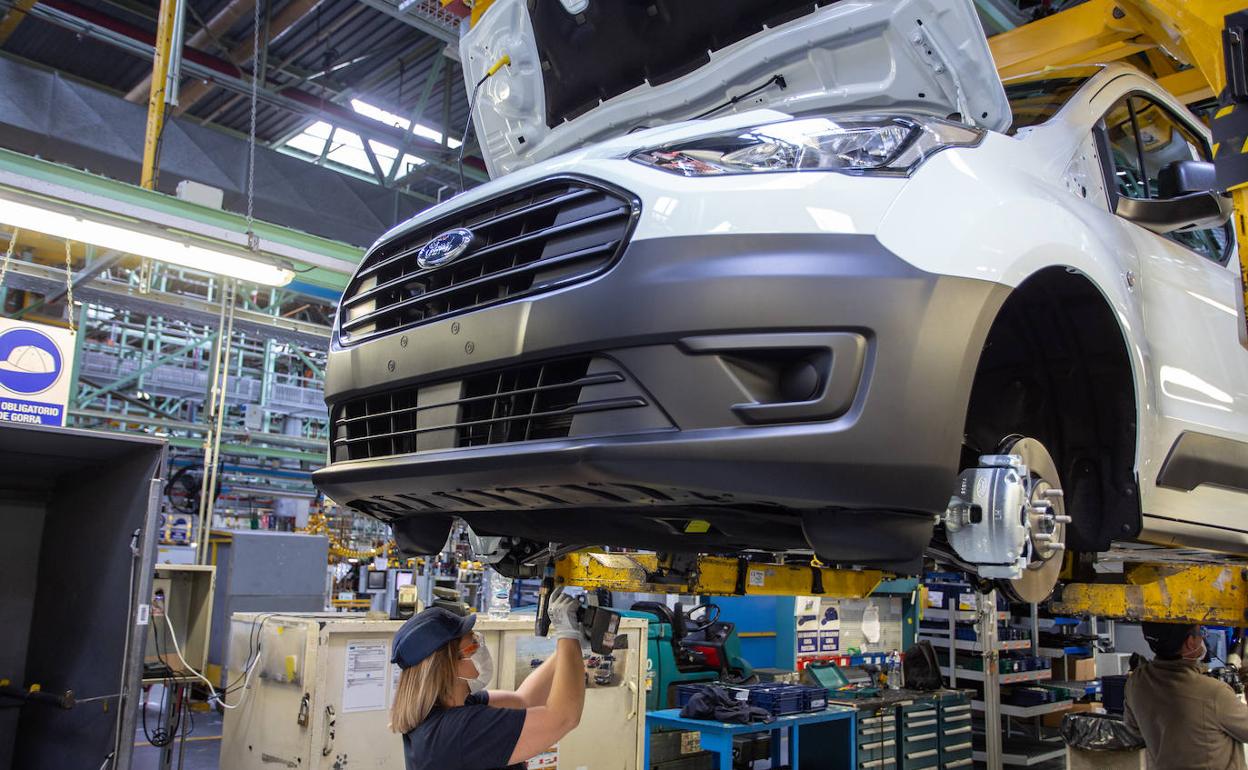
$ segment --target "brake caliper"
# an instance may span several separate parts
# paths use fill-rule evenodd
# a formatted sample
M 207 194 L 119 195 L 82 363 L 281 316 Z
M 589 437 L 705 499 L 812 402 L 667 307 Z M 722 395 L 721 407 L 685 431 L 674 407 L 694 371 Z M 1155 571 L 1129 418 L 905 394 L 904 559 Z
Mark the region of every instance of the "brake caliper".
M 961 558 L 977 566 L 982 578 L 1018 579 L 1032 562 L 1046 560 L 1064 549 L 1064 544 L 1056 537 L 1058 524 L 1069 522 L 1069 517 L 1058 515 L 1049 500 L 1062 494 L 1034 478 L 1019 455 L 985 455 L 980 457 L 980 466 L 967 469 L 959 476 L 957 490 L 942 517 L 949 543 Z

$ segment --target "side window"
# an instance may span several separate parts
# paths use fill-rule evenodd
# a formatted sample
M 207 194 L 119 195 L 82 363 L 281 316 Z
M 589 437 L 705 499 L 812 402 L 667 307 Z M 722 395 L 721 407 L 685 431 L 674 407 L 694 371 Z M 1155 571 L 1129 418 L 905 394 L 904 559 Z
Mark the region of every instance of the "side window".
M 1124 98 L 1114 105 L 1104 117 L 1105 128 L 1117 191 L 1120 196 L 1141 199 L 1149 197 L 1146 179 L 1140 161 L 1140 156 L 1129 98 Z
M 1204 142 L 1165 108 L 1153 101 L 1139 96 L 1133 96 L 1132 101 L 1135 113 L 1139 140 L 1150 197 L 1159 198 L 1159 177 L 1161 170 L 1176 160 L 1210 161 L 1211 158 Z M 1229 224 L 1222 227 L 1195 231 L 1173 232 L 1167 237 L 1216 262 L 1223 262 L 1227 254 Z
M 1104 116 L 1105 132 L 1117 191 L 1120 196 L 1143 199 L 1160 197 L 1159 175 L 1162 169 L 1177 160 L 1210 161 L 1208 149 L 1200 138 L 1163 106 L 1147 98 L 1136 95 L 1122 98 Z M 1230 244 L 1229 223 L 1221 227 L 1197 231 L 1176 232 L 1165 236 L 1218 263 L 1225 263 Z

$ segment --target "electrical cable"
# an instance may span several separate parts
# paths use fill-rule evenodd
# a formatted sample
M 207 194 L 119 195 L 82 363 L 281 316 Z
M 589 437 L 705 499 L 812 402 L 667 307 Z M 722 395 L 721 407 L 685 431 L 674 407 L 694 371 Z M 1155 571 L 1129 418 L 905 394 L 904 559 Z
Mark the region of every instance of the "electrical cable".
M 252 667 L 258 664 L 260 649 L 260 634 L 266 621 L 278 613 L 262 613 L 261 616 L 253 620 L 251 629 L 249 633 L 249 641 L 248 654 L 246 658 L 247 663 L 241 673 L 221 691 L 222 696 L 240 689 L 239 682 L 247 677 Z
M 170 690 L 166 683 L 162 688 L 162 692 L 159 710 L 159 718 L 155 731 L 150 729 L 148 723 L 148 713 L 150 701 L 150 692 L 151 686 L 145 689 L 145 695 L 142 710 L 142 726 L 145 737 L 150 744 L 155 747 L 164 747 L 172 743 L 176 731 L 171 731 L 165 727 L 165 718 L 166 706 Z M 168 722 L 172 724 L 172 713 Z
M 161 643 L 158 629 L 155 625 L 152 629 L 157 658 L 165 668 L 165 675 L 162 680 L 162 692 L 159 711 L 159 718 L 155 731 L 149 730 L 147 713 L 150 700 L 150 686 L 146 688 L 142 712 L 142 724 L 145 737 L 152 746 L 161 747 L 170 745 L 175 738 L 181 723 L 181 711 L 176 701 L 170 704 L 170 697 L 174 690 L 175 683 L 172 676 L 172 668 L 168 665 Z M 166 720 L 167 705 L 169 714 Z
M 197 677 L 208 686 L 210 695 L 209 701 L 214 701 L 224 709 L 234 709 L 240 707 L 245 702 L 246 692 L 240 699 L 238 703 L 232 705 L 225 703 L 223 694 L 218 692 L 210 680 L 209 680 L 187 662 L 178 643 L 175 632 L 166 612 L 164 616 L 173 648 L 184 669 Z M 249 686 L 259 657 L 259 650 L 257 647 L 257 655 L 248 670 L 242 687 L 245 691 Z

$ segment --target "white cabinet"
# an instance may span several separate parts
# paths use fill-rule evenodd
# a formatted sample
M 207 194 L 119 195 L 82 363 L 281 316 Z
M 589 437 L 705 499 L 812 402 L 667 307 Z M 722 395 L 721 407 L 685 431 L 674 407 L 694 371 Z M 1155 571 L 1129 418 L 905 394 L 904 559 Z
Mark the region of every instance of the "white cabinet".
M 404 770 L 401 737 L 388 729 L 388 713 L 396 672 L 389 660 L 391 640 L 401 621 L 357 619 L 334 613 L 279 614 L 236 613 L 231 620 L 229 682 L 238 681 L 240 689 L 227 696 L 226 703 L 243 705 L 226 712 L 220 765 L 235 770 L 269 770 L 286 767 L 313 770 L 333 770 L 339 767 Z M 581 725 L 559 745 L 558 767 L 578 770 L 634 770 L 641 765 L 644 737 L 644 676 L 646 669 L 646 620 L 625 618 L 621 620 L 620 638 L 628 640 L 616 651 L 612 675 L 592 668 Z M 496 659 L 494 689 L 513 689 L 554 647 L 553 641 L 533 638 L 533 616 L 521 616 L 495 621 L 482 616 L 475 626 Z M 241 689 L 242 673 L 249 656 L 255 654 L 258 639 L 260 654 L 248 689 Z

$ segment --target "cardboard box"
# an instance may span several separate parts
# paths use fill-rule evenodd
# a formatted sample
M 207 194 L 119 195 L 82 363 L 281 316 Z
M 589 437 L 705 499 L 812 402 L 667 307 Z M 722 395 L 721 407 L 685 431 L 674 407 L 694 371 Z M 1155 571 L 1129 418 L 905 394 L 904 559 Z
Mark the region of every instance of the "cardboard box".
M 693 731 L 669 731 L 652 733 L 650 737 L 650 760 L 653 765 L 668 762 L 701 752 L 700 734 Z
M 1042 722 L 1045 727 L 1052 728 L 1059 728 L 1065 715 L 1069 713 L 1092 712 L 1097 712 L 1102 711 L 1100 703 L 1075 703 L 1069 708 L 1061 711 L 1053 712 L 1043 715 Z
M 1054 679 L 1058 681 L 1068 681 L 1083 682 L 1097 679 L 1096 660 L 1092 657 L 1079 657 L 1067 656 L 1054 662 Z

